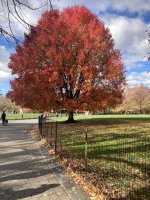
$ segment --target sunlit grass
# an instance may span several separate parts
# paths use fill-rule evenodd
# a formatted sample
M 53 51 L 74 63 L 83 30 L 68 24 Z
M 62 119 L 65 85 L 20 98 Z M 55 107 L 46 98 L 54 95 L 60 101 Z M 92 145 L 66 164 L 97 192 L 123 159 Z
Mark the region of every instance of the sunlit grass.
M 135 120 L 133 119 L 138 120 L 150 120 L 150 115 L 146 114 L 134 114 L 130 115 L 132 114 L 128 115 L 116 115 L 118 114 L 114 115 L 113 114 L 111 115 L 87 115 L 87 116 L 83 114 L 76 115 L 75 113 L 74 118 L 76 120 L 91 120 L 89 121 L 94 120 L 94 121 L 97 120 L 123 120 L 121 119 L 129 120 L 131 119 Z M 54 117 L 53 119 L 57 121 L 65 121 L 69 118 L 64 114 L 61 116 L 60 114 L 59 117 Z

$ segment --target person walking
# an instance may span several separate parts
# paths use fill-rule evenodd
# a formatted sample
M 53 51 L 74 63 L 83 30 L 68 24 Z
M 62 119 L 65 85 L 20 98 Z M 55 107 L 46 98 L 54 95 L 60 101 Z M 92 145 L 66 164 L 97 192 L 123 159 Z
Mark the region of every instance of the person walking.
M 3 126 L 4 124 L 5 126 L 6 115 L 5 111 L 4 110 L 1 116 Z

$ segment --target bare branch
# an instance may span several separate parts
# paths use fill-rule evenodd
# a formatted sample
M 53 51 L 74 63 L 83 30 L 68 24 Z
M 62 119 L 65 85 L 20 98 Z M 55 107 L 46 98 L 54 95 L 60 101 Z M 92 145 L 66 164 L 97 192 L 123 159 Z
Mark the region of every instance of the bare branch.
M 51 1 L 51 0 L 48 0 L 50 5 L 50 7 L 53 11 L 53 7 Z
M 38 7 L 35 7 L 35 8 L 29 4 L 28 0 L 25 1 L 21 0 L 0 0 L 0 12 L 1 10 L 0 19 L 1 19 L 0 24 L 0 36 L 1 36 L 6 39 L 10 38 L 14 40 L 14 41 L 18 43 L 17 35 L 15 33 L 13 29 L 13 18 L 18 21 L 18 23 L 22 25 L 22 27 L 23 27 L 28 30 L 28 28 L 33 27 L 33 26 L 29 21 L 29 20 L 23 13 L 24 6 L 25 7 L 33 12 L 37 10 L 41 11 L 39 10 L 42 8 L 47 6 L 45 5 L 49 5 L 50 9 L 54 9 L 53 8 L 51 0 L 44 0 L 48 2 L 46 4 L 46 2 L 42 5 Z M 4 25 L 8 24 L 7 25 L 7 26 Z
M 12 30 L 11 24 L 10 17 L 11 12 L 9 7 L 8 0 L 7 0 L 7 4 L 8 12 L 8 17 L 9 21 L 8 19 L 9 23 L 9 28 L 11 32 L 11 34 L 17 44 L 18 44 L 18 41 L 15 36 Z
M 14 0 L 15 3 L 15 5 L 17 1 L 18 5 L 22 5 L 30 9 L 31 10 L 37 10 L 45 6 L 46 4 L 43 5 L 39 7 L 33 8 L 27 4 L 24 3 L 19 0 Z

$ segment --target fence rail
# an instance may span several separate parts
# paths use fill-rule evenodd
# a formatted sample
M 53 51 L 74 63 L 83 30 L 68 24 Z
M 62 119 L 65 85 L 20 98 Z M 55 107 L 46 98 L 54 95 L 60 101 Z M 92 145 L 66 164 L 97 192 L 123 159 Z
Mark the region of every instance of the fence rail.
M 140 130 L 136 129 L 132 132 L 132 127 L 124 128 L 124 132 L 122 133 L 119 125 L 108 124 L 106 128 L 103 124 L 97 126 L 86 123 L 64 124 L 40 118 L 39 121 L 39 131 L 42 137 L 45 138 L 50 145 L 55 151 L 55 153 L 70 160 L 68 164 L 72 166 L 74 170 L 80 171 L 88 179 L 92 178 L 93 183 L 106 197 L 106 199 L 116 199 L 120 200 L 125 199 L 139 200 L 144 199 L 150 200 L 150 136 L 146 132 L 150 127 L 144 128 L 145 132 L 140 132 Z

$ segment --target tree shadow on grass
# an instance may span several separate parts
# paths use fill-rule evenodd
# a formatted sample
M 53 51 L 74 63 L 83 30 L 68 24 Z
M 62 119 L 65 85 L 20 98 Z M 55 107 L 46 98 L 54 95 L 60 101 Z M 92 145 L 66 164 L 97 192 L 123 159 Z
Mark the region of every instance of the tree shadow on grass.
M 150 187 L 146 187 L 142 187 L 142 183 L 144 186 L 148 184 L 150 186 L 149 184 L 150 184 L 148 180 L 150 179 L 150 163 L 144 161 L 144 163 L 139 161 L 138 160 L 142 159 L 139 157 L 135 160 L 130 158 L 130 160 L 125 157 L 117 157 L 117 151 L 115 152 L 116 154 L 112 154 L 111 150 L 110 149 L 102 152 L 100 156 L 97 161 L 99 160 L 101 161 L 105 161 L 99 166 L 104 169 L 100 169 L 103 178 L 103 181 L 111 180 L 112 183 L 115 182 L 122 187 L 123 182 L 127 182 L 126 187 L 125 185 L 124 191 L 131 191 L 127 194 L 126 198 L 120 198 L 120 200 L 123 199 L 129 200 L 128 199 L 134 200 L 138 199 L 140 200 L 144 199 L 145 200 L 149 200 L 150 198 Z M 141 148 L 139 149 L 141 150 L 127 148 L 125 153 L 129 153 L 134 152 L 138 150 L 139 152 L 143 152 L 143 156 L 145 154 L 145 150 Z M 145 145 L 143 148 L 150 150 L 150 145 Z M 95 152 L 96 155 L 99 152 Z M 130 182 L 131 184 L 132 182 L 131 187 L 130 186 Z M 113 199 L 117 199 L 119 198 L 115 198 Z M 143 159 L 147 159 L 145 158 L 143 158 Z M 124 155 L 123 153 L 122 156 Z M 137 186 L 135 185 L 138 184 Z
M 150 186 L 146 186 L 148 187 L 141 187 L 140 189 L 134 190 L 129 192 L 128 195 L 127 195 L 124 197 L 117 199 L 120 200 L 150 200 Z
M 111 159 L 110 155 L 114 157 L 117 156 L 117 157 L 134 153 L 138 154 L 139 153 L 143 153 L 150 152 L 150 144 L 146 143 L 144 144 L 138 145 L 138 141 L 136 144 L 136 142 L 132 143 L 125 142 L 123 143 L 117 144 L 96 147 L 92 146 L 91 149 L 89 146 L 88 153 L 88 157 L 91 159 L 101 159 L 104 155 L 107 159 L 107 155 L 109 160 L 109 158 Z M 135 145 L 133 146 L 124 146 L 126 145 Z M 143 158 L 146 159 L 146 155 L 145 154 L 145 158 L 143 154 Z M 136 157 L 138 156 L 137 154 Z
M 150 181 L 149 183 L 150 175 L 150 161 L 149 157 L 150 153 L 150 139 L 146 137 L 141 133 L 137 134 L 139 135 L 131 134 L 120 135 L 114 134 L 106 140 L 104 138 L 95 145 L 90 144 L 88 150 L 88 157 L 91 163 L 89 171 L 95 170 L 101 181 L 104 182 L 104 185 L 107 185 L 107 181 L 110 180 L 111 184 L 117 183 L 116 184 L 113 189 L 109 186 L 108 187 L 110 191 L 116 190 L 116 195 L 114 198 L 111 198 L 111 194 L 109 192 L 109 199 L 128 200 L 143 200 L 150 200 Z M 115 187 L 122 187 L 124 184 L 124 190 L 126 194 L 126 197 L 119 197 L 121 191 L 117 192 L 118 189 Z M 93 162 L 95 165 L 92 170 Z M 136 181 L 140 181 L 137 184 Z M 117 196 L 118 192 L 118 198 Z M 131 187 L 130 185 L 131 182 Z
M 139 118 L 141 117 L 137 118 L 131 117 L 125 118 L 127 117 L 123 118 L 114 118 L 108 117 L 110 118 L 96 118 L 84 119 L 80 120 L 81 123 L 85 123 L 87 122 L 95 124 L 102 124 L 106 125 L 119 124 L 134 123 L 136 122 L 141 123 L 146 123 L 150 121 L 150 118 Z

